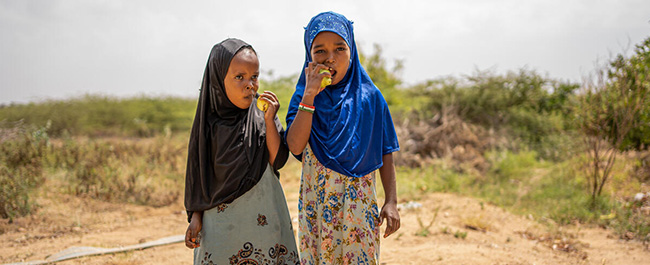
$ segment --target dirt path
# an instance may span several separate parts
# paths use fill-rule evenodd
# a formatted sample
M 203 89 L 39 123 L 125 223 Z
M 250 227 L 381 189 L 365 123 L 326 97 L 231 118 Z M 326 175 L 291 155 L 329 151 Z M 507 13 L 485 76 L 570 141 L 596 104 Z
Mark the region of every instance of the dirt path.
M 650 253 L 647 247 L 638 242 L 618 240 L 611 231 L 596 228 L 574 227 L 551 235 L 575 236 L 567 249 L 576 248 L 569 252 L 558 250 L 566 247 L 560 242 L 556 243 L 557 250 L 552 250 L 553 240 L 543 239 L 549 230 L 538 223 L 487 204 L 482 204 L 479 200 L 450 194 L 431 194 L 421 200 L 422 208 L 401 210 L 402 228 L 393 236 L 381 241 L 381 264 L 648 264 Z M 115 247 L 136 244 L 174 235 L 183 234 L 186 228 L 185 214 L 181 202 L 161 208 L 101 202 L 64 195 L 59 195 L 38 201 L 42 207 L 37 213 L 29 217 L 17 219 L 11 225 L 4 219 L 0 225 L 0 231 L 5 231 L 0 236 L 0 263 L 40 260 L 72 246 Z M 192 250 L 188 249 L 181 243 L 138 251 L 83 258 L 62 262 L 58 264 L 191 264 Z M 298 180 L 294 178 L 284 178 L 283 183 L 292 217 L 297 217 Z M 428 226 L 433 219 L 427 236 L 422 233 L 423 226 Z M 434 221 L 436 209 L 438 214 Z

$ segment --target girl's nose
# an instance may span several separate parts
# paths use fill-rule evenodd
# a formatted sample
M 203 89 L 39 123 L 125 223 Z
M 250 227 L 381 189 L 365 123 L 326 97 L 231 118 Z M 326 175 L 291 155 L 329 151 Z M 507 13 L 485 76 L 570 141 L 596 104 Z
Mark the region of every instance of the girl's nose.
M 325 62 L 328 63 L 334 63 L 335 61 L 333 54 L 331 54 L 326 58 Z

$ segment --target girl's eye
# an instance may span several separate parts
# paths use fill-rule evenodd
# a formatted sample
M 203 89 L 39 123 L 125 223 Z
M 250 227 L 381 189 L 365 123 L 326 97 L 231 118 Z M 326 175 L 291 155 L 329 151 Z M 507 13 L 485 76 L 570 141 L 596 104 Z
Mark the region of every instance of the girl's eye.
M 320 54 L 324 53 L 324 50 L 319 50 L 315 51 L 315 54 Z
M 243 76 L 242 75 L 239 75 L 235 76 L 235 79 L 238 80 L 242 80 L 243 78 Z
M 258 79 L 258 75 L 254 75 L 250 78 L 252 78 L 252 80 L 257 80 Z
M 347 49 L 344 47 L 339 47 L 338 46 L 337 51 L 344 51 Z

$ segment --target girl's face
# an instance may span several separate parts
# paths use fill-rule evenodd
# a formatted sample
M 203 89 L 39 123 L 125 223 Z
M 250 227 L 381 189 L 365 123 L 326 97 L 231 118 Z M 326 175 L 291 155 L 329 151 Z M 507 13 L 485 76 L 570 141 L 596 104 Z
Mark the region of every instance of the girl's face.
M 318 34 L 314 39 L 311 49 L 311 56 L 313 61 L 320 64 L 323 64 L 333 69 L 332 73 L 332 85 L 339 83 L 344 78 L 349 66 L 350 58 L 350 49 L 344 39 L 337 34 L 329 31 L 325 31 Z
M 258 79 L 259 73 L 259 62 L 257 56 L 253 50 L 245 48 L 237 52 L 231 61 L 224 81 L 225 90 L 228 98 L 234 105 L 242 109 L 246 109 L 250 106 L 259 87 Z

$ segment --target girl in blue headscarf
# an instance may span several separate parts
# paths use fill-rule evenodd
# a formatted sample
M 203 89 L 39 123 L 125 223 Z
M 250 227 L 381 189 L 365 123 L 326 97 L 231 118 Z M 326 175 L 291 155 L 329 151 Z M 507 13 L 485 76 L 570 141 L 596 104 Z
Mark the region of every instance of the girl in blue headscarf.
M 306 56 L 302 72 L 291 100 L 287 116 L 287 143 L 291 152 L 302 162 L 301 190 L 299 204 L 299 239 L 301 264 L 379 264 L 379 228 L 385 219 L 387 224 L 384 237 L 394 233 L 400 226 L 395 183 L 395 173 L 392 153 L 400 149 L 387 103 L 360 63 L 353 32 L 352 22 L 342 15 L 332 12 L 324 12 L 313 17 L 305 29 L 304 40 Z M 385 202 L 380 213 L 377 206 L 375 186 L 375 173 L 378 168 L 385 192 Z M 324 78 L 331 78 L 331 85 L 322 84 Z

